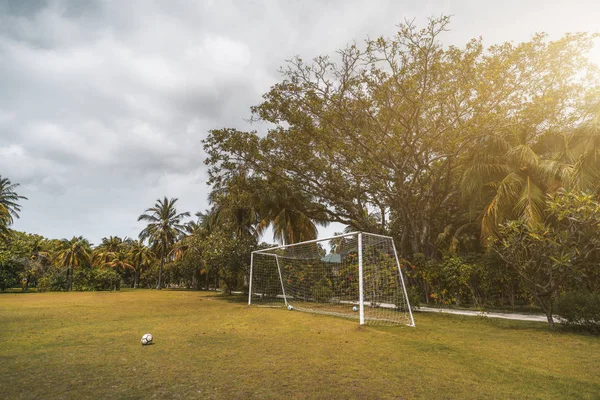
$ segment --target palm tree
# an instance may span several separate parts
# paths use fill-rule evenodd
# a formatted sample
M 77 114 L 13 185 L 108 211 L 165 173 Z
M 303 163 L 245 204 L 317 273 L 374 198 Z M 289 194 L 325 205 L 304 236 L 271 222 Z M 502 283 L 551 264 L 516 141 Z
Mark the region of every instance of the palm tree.
M 191 216 L 189 212 L 177 213 L 175 204 L 178 200 L 177 198 L 167 199 L 165 196 L 163 200 L 158 199 L 153 207 L 147 209 L 144 214 L 138 216 L 138 221 L 143 221 L 147 222 L 147 226 L 141 231 L 139 237 L 142 241 L 147 239 L 153 248 L 158 252 L 160 259 L 159 276 L 157 286 L 158 291 L 162 288 L 162 273 L 165 261 L 174 244 L 185 231 L 185 227 L 182 223 L 182 218 Z
M 48 241 L 42 237 L 39 236 L 34 239 L 29 257 L 24 270 L 21 275 L 25 281 L 23 289 L 24 293 L 28 291 L 31 280 L 37 275 L 41 275 L 46 267 L 51 263 L 51 258 L 50 253 L 47 249 L 48 245 Z
M 56 258 L 59 264 L 67 268 L 67 273 L 68 291 L 72 291 L 73 277 L 73 272 L 75 268 L 90 265 L 90 259 L 91 247 L 89 242 L 81 236 L 77 237 L 73 237 L 71 240 L 65 239 L 61 240 Z
M 107 238 L 106 237 L 102 238 L 101 244 L 95 249 L 93 253 L 92 260 L 96 265 L 101 266 L 105 265 L 106 263 L 124 250 L 125 242 L 120 237 L 116 236 L 111 236 Z
M 133 266 L 134 270 L 134 282 L 133 287 L 136 288 L 138 287 L 140 277 L 142 268 L 150 263 L 154 256 L 150 248 L 144 245 L 143 240 L 138 240 L 131 243 L 128 255 L 131 261 L 131 265 Z
M 269 225 L 273 227 L 273 239 L 282 244 L 289 244 L 316 239 L 318 234 L 317 226 L 328 226 L 326 215 L 318 210 L 316 205 L 312 204 L 296 193 L 294 193 L 286 187 L 274 186 L 268 192 L 263 194 L 260 206 L 262 218 L 257 230 L 259 234 L 263 233 Z M 310 214 L 314 217 L 312 218 L 307 215 L 309 206 L 315 208 Z
M 488 237 L 497 233 L 497 226 L 507 220 L 521 218 L 531 224 L 543 221 L 547 195 L 555 192 L 562 186 L 562 182 L 569 174 L 569 165 L 554 157 L 545 150 L 544 138 L 517 128 L 510 128 L 499 134 L 484 136 L 477 145 L 463 176 L 462 184 L 465 195 L 475 207 L 481 208 L 481 238 L 485 241 Z
M 19 218 L 19 212 L 21 211 L 21 207 L 18 202 L 21 200 L 26 200 L 26 197 L 18 195 L 15 190 L 20 184 L 14 184 L 7 178 L 3 178 L 0 174 L 0 235 L 6 234 L 9 225 L 13 223 L 15 218 Z
M 570 135 L 557 137 L 559 152 L 557 152 L 556 157 L 564 160 L 571 165 L 570 172 L 568 179 L 564 184 L 567 188 L 590 192 L 600 196 L 600 104 L 597 104 L 597 110 L 593 113 L 593 117 L 586 121 Z
M 127 254 L 123 252 L 116 252 L 111 255 L 108 261 L 103 264 L 103 266 L 112 268 L 119 271 L 123 271 L 126 269 L 136 270 L 130 263 L 127 257 Z

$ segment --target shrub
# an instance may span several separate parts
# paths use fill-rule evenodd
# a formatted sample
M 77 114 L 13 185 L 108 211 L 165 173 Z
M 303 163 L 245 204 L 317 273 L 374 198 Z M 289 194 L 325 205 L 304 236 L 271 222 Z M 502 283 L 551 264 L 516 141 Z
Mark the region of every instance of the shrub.
M 121 277 L 116 270 L 106 268 L 82 268 L 75 271 L 75 277 L 73 286 L 75 290 L 85 291 L 120 290 L 121 282 Z
M 420 288 L 406 285 L 407 294 L 411 308 L 415 310 L 419 308 L 421 304 L 421 300 L 422 294 L 419 289 Z M 402 309 L 402 305 L 405 304 L 404 294 L 399 291 L 396 294 L 397 298 L 395 304 Z
M 557 313 L 562 317 L 564 325 L 577 329 L 586 331 L 600 335 L 600 293 L 582 292 L 571 292 L 560 297 L 557 302 Z
M 53 291 L 62 291 L 67 290 L 68 284 L 66 274 L 66 270 L 54 266 L 47 269 L 40 279 L 39 277 L 36 285 L 36 289 L 38 292 Z

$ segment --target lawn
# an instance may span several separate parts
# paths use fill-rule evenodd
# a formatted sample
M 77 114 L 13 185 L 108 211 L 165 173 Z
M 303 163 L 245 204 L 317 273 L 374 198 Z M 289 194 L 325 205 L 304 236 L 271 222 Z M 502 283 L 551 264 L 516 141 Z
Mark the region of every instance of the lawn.
M 163 398 L 286 399 L 323 398 L 332 399 L 427 398 L 598 398 L 600 394 L 600 338 L 561 331 L 549 332 L 544 324 L 480 318 L 416 313 L 416 327 L 359 327 L 355 321 L 280 309 L 250 308 L 239 298 L 222 297 L 212 292 L 138 290 L 134 291 L 86 293 L 0 294 L 0 398 Z M 139 339 L 146 331 L 154 334 L 155 344 L 143 347 Z

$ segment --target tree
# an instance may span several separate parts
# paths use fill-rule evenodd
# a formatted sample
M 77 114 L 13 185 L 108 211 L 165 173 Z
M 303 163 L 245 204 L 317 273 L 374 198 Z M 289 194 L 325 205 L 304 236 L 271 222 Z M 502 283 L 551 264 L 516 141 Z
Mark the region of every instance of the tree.
M 507 222 L 499 227 L 499 237 L 492 242 L 492 247 L 508 265 L 517 272 L 537 304 L 547 316 L 549 326 L 554 328 L 553 313 L 555 301 L 560 290 L 566 288 L 569 283 L 577 288 L 583 285 L 593 285 L 598 278 L 597 265 L 600 259 L 600 204 L 592 195 L 560 191 L 548 201 L 545 220 L 541 223 L 532 224 L 524 218 Z
M 289 244 L 316 239 L 318 232 L 317 226 L 328 226 L 326 214 L 323 208 L 311 203 L 302 193 L 297 193 L 293 192 L 290 186 L 279 184 L 272 182 L 262 192 L 259 202 L 260 215 L 259 232 L 264 232 L 268 226 L 272 226 L 273 230 L 273 239 L 277 241 L 281 244 Z M 321 214 L 317 209 L 321 209 Z
M 120 237 L 116 236 L 112 236 L 108 237 L 103 237 L 100 244 L 94 249 L 92 261 L 99 266 L 103 266 L 116 256 L 118 254 L 123 252 L 125 248 L 125 242 Z
M 65 239 L 61 240 L 58 251 L 56 255 L 56 259 L 59 264 L 67 269 L 67 290 L 71 292 L 73 284 L 73 275 L 74 269 L 85 266 L 89 266 L 91 262 L 90 256 L 91 254 L 91 247 L 89 242 L 81 236 L 77 237 L 73 237 L 71 240 Z
M 138 240 L 131 243 L 128 254 L 132 265 L 134 269 L 134 279 L 133 288 L 137 288 L 138 286 L 142 268 L 148 266 L 154 257 L 154 255 L 149 247 L 145 246 L 142 240 Z
M 510 107 L 501 107 L 489 118 L 499 120 L 474 139 L 467 158 L 467 165 L 461 183 L 465 196 L 480 214 L 482 239 L 497 233 L 496 228 L 505 221 L 520 218 L 531 224 L 543 222 L 547 194 L 553 195 L 561 187 L 598 192 L 600 178 L 598 112 L 600 105 L 598 72 L 585 56 L 598 36 L 584 34 L 568 35 L 557 41 L 547 43 L 543 40 L 545 35 L 535 35 L 532 41 L 518 45 L 508 44 L 494 47 L 492 53 L 498 61 L 511 66 L 518 72 L 518 81 L 510 77 L 509 85 L 515 85 Z M 506 86 L 506 72 L 502 71 L 489 76 L 492 85 Z
M 236 236 L 231 234 L 231 231 L 224 229 L 217 229 L 201 241 L 202 251 L 202 256 L 208 268 L 213 274 L 224 282 L 227 288 L 228 293 L 241 288 L 244 278 L 249 276 L 250 258 L 251 252 L 255 250 L 257 245 L 256 237 L 250 235 Z
M 147 240 L 158 254 L 160 263 L 159 270 L 159 275 L 157 285 L 159 291 L 162 287 L 162 275 L 164 264 L 174 244 L 185 231 L 185 227 L 182 223 L 182 219 L 190 216 L 190 212 L 177 213 L 175 203 L 179 200 L 176 198 L 167 199 L 165 196 L 163 200 L 158 199 L 153 207 L 147 209 L 144 214 L 138 216 L 138 221 L 143 221 L 147 222 L 147 226 L 141 231 L 139 237 L 142 241 Z
M 50 262 L 47 249 L 49 244 L 42 236 L 10 230 L 4 241 L 0 241 L 0 290 L 4 290 L 15 286 L 21 282 L 23 291 L 27 291 L 31 282 L 41 275 Z
M 20 200 L 25 200 L 28 198 L 17 194 L 15 189 L 20 185 L 16 183 L 14 184 L 7 178 L 0 176 L 0 236 L 5 236 L 8 231 L 8 227 L 13 223 L 15 218 L 19 218 L 19 212 L 21 211 L 21 207 L 19 203 Z
M 541 138 L 555 132 L 567 133 L 589 118 L 590 106 L 599 101 L 598 81 L 582 53 L 591 46 L 596 35 L 571 35 L 554 42 L 548 42 L 543 35 L 534 36 L 531 41 L 518 44 L 508 43 L 484 49 L 481 40 L 472 40 L 462 47 L 443 46 L 439 39 L 448 26 L 449 17 L 431 19 L 423 30 L 410 23 L 401 24 L 395 37 L 366 40 L 364 46 L 354 43 L 339 51 L 336 57 L 320 56 L 308 63 L 297 56 L 282 71 L 282 79 L 263 96 L 264 102 L 252 108 L 253 119 L 274 124 L 266 136 L 226 128 L 211 131 L 204 142 L 211 183 L 216 190 L 226 187 L 243 169 L 251 180 L 280 182 L 325 209 L 307 210 L 306 217 L 324 213 L 327 221 L 343 223 L 359 230 L 395 234 L 399 239 L 400 251 L 405 257 L 422 252 L 428 257 L 437 256 L 436 239 L 449 225 L 461 226 L 469 221 L 455 220 L 453 210 L 459 206 L 464 185 L 460 183 L 467 167 L 487 163 L 473 159 L 488 141 L 502 138 L 513 132 L 518 136 L 526 133 L 526 140 L 512 144 L 511 156 L 527 155 L 528 148 L 543 145 Z M 497 178 L 485 180 L 483 199 L 474 212 L 480 212 L 493 195 L 493 184 Z M 539 204 L 533 201 L 519 206 L 537 218 Z M 368 218 L 374 211 L 379 219 Z
M 24 282 L 23 287 L 24 292 L 28 291 L 30 283 L 43 275 L 51 265 L 51 254 L 48 241 L 44 237 L 37 235 L 27 235 L 32 239 L 29 259 L 26 264 L 22 276 Z

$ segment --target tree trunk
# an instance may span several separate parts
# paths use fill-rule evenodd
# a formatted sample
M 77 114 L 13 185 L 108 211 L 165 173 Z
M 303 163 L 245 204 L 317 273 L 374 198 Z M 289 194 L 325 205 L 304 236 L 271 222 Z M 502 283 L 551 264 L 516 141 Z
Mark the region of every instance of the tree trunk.
M 539 306 L 546 315 L 548 323 L 549 329 L 554 329 L 553 312 L 553 302 L 554 298 L 550 295 L 549 297 L 537 295 L 535 297 L 538 301 Z
M 196 267 L 194 277 L 194 289 L 196 290 L 200 290 L 200 279 L 201 275 L 200 272 L 200 268 Z
M 68 285 L 68 290 L 69 292 L 72 291 L 73 275 L 73 270 L 72 266 L 70 267 L 69 267 L 67 271 Z
M 138 263 L 138 267 L 135 272 L 134 275 L 134 286 L 132 286 L 136 289 L 138 287 L 140 271 L 140 263 Z
M 550 310 L 546 312 L 547 320 L 548 320 L 548 324 L 550 329 L 554 329 L 555 327 L 553 319 L 552 312 L 551 310 Z
M 161 260 L 159 268 L 159 274 L 158 281 L 156 289 L 159 290 L 163 289 L 162 288 L 162 274 L 164 262 L 164 257 L 161 256 Z

